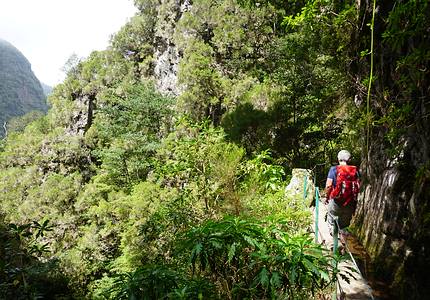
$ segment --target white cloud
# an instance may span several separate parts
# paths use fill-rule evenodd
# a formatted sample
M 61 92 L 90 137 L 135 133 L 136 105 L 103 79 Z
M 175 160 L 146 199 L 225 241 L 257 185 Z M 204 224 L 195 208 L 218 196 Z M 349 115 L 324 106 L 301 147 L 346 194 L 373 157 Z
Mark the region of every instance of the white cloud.
M 75 53 L 81 57 L 86 57 L 94 50 L 102 50 L 106 48 L 111 35 L 118 31 L 136 11 L 131 0 L 23 0 L 0 0 L 0 37 L 10 42 L 22 52 L 32 64 L 32 68 L 36 75 L 41 81 L 50 85 L 54 85 L 63 79 L 63 74 L 60 70 L 71 54 Z

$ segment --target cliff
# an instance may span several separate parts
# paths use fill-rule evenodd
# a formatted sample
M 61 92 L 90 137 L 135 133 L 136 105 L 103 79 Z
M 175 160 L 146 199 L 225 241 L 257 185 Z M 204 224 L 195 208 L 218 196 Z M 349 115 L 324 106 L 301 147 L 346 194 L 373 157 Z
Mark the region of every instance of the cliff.
M 375 74 L 374 87 L 370 101 L 372 116 L 368 123 L 370 127 L 368 149 L 364 149 L 364 158 L 362 167 L 365 182 L 355 219 L 355 226 L 364 245 L 374 261 L 380 275 L 390 282 L 395 295 L 401 299 L 424 299 L 430 292 L 430 280 L 427 273 L 430 267 L 430 134 L 429 113 L 430 107 L 429 90 L 430 66 L 428 57 L 430 41 L 429 32 L 429 10 L 426 4 L 413 5 L 407 2 L 395 7 L 390 1 L 378 2 L 374 34 L 375 38 L 374 65 Z M 361 7 L 362 13 L 370 18 L 371 7 Z M 367 73 L 362 68 L 358 67 L 357 76 Z M 365 68 L 369 68 L 371 64 L 361 64 Z M 402 20 L 412 20 L 407 23 Z

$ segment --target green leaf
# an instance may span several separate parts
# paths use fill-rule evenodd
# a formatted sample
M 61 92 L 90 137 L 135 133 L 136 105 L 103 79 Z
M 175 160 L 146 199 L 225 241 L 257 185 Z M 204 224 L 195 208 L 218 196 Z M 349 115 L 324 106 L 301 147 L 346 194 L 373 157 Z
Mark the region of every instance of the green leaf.
M 270 279 L 270 283 L 272 287 L 276 288 L 276 289 L 281 287 L 282 283 L 281 277 L 279 273 L 280 272 L 274 271 L 276 272 L 273 272 L 271 277 Z
M 322 270 L 320 270 L 320 275 L 322 279 L 328 282 L 330 281 L 330 278 L 328 273 Z
M 258 275 L 258 279 L 260 284 L 265 288 L 266 288 L 269 286 L 270 280 L 269 282 L 269 277 L 268 272 L 266 268 L 262 268 Z
M 249 245 L 254 246 L 254 247 L 258 245 L 257 241 L 256 240 L 252 238 L 247 235 L 244 235 L 243 238 Z
M 231 262 L 236 252 L 236 243 L 234 243 L 229 247 L 228 258 L 228 263 L 232 263 Z
M 313 273 L 317 275 L 319 275 L 319 271 L 314 264 L 307 259 L 303 257 L 302 260 L 303 265 L 309 270 Z
M 193 247 L 193 248 L 191 252 L 190 261 L 194 264 L 197 258 L 200 254 L 202 252 L 203 246 L 200 242 Z

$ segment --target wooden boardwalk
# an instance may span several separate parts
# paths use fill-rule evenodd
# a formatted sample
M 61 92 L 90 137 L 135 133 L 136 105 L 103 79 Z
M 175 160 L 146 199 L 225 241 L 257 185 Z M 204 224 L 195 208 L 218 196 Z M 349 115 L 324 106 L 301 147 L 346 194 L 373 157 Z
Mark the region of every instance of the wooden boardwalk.
M 374 299 L 371 288 L 359 272 L 353 272 L 352 276 L 347 275 L 349 283 L 338 275 L 337 294 L 337 299 L 354 300 L 361 300 Z M 318 239 L 319 243 L 327 245 L 328 248 L 333 244 L 333 240 L 329 232 L 328 225 L 325 219 L 327 212 L 327 206 L 323 204 L 323 201 L 319 201 L 319 212 Z M 348 240 L 345 254 L 350 258 L 344 261 L 339 264 L 339 270 L 345 274 L 352 272 L 347 270 L 356 270 L 357 268 L 352 254 L 349 253 L 348 248 Z M 315 207 L 313 207 L 314 219 L 315 221 Z

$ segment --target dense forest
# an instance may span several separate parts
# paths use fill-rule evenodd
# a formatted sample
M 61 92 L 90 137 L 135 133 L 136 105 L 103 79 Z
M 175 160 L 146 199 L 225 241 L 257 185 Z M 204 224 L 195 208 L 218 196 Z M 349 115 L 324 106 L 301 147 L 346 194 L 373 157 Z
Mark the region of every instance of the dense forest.
M 313 242 L 311 213 L 300 197 L 287 196 L 284 191 L 293 168 L 313 169 L 317 185 L 323 186 L 329 168 L 340 149 L 349 149 L 353 155 L 353 163 L 361 166 L 363 186 L 351 231 L 355 233 L 376 265 L 377 276 L 386 281 L 399 299 L 422 299 L 429 293 L 430 243 L 430 143 L 429 112 L 430 9 L 427 1 L 246 0 L 134 0 L 139 12 L 113 36 L 107 50 L 94 52 L 86 59 L 71 58 L 66 64 L 67 78 L 49 94 L 49 112 L 23 128 L 10 131 L 0 144 L 0 299 L 325 299 L 338 273 L 335 262 L 341 259 Z
M 4 137 L 7 133 L 8 129 L 13 131 L 22 130 L 25 125 L 46 113 L 48 106 L 46 100 L 46 96 L 42 88 L 41 84 L 32 71 L 30 63 L 21 52 L 8 42 L 0 38 L 0 134 L 0 138 Z

